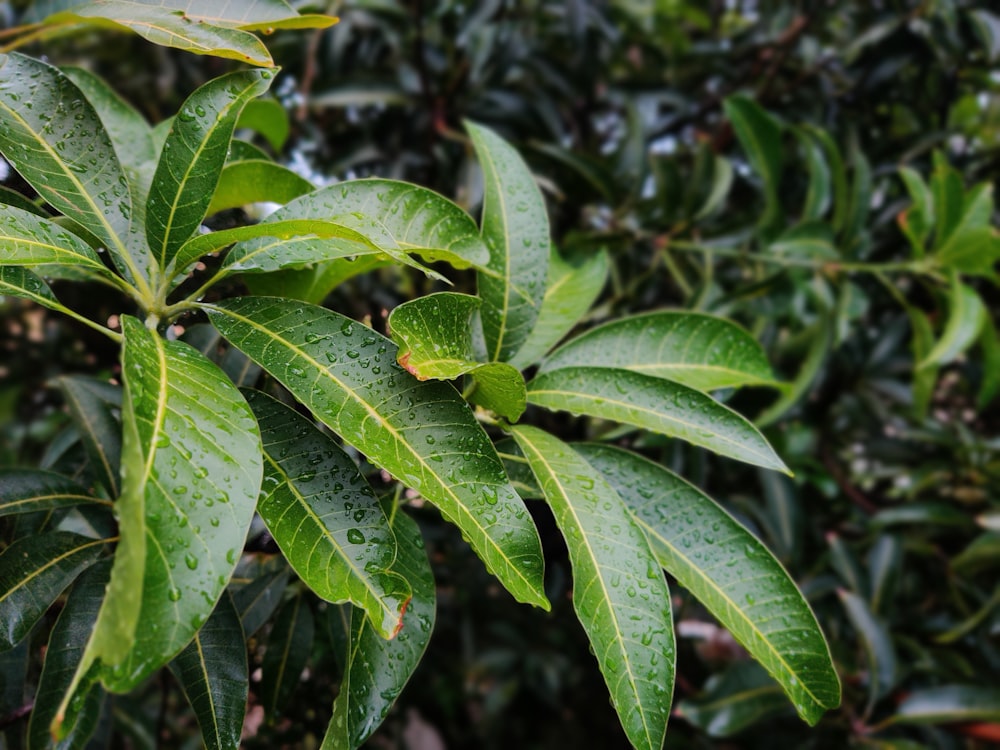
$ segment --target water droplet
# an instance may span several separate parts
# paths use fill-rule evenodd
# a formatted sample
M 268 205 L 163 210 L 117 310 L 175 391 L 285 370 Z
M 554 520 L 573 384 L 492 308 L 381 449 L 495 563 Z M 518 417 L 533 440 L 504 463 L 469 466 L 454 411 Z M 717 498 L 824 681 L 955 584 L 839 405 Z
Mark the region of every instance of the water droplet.
M 172 602 L 177 602 L 181 597 L 181 591 L 175 587 L 171 587 L 168 592 L 168 599 Z
M 191 553 L 187 553 L 185 556 L 185 563 L 187 567 L 191 570 L 197 569 L 199 563 L 198 559 L 195 555 Z
M 364 534 L 360 530 L 355 528 L 352 528 L 347 531 L 347 538 L 351 543 L 358 544 L 364 543 L 365 539 Z

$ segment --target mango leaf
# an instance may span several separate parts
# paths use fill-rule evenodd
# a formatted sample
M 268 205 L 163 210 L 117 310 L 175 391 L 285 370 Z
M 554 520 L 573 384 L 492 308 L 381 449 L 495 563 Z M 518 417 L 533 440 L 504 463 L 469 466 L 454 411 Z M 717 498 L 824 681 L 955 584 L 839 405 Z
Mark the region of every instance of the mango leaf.
M 232 592 L 232 597 L 240 618 L 246 637 L 250 638 L 268 621 L 280 603 L 283 594 L 287 587 L 290 570 L 286 567 L 279 570 L 259 577 Z
M 46 202 L 99 239 L 107 249 L 119 270 L 132 280 L 147 279 L 152 259 L 145 254 L 131 256 L 123 241 L 129 234 L 132 202 L 128 184 L 110 138 L 94 108 L 70 79 L 55 68 L 40 61 L 15 53 L 0 56 L 0 151 Z
M 113 389 L 110 402 L 108 391 L 111 387 L 108 383 L 83 376 L 62 376 L 55 381 L 61 390 L 88 455 L 100 479 L 112 497 L 118 497 L 121 450 L 121 427 L 112 410 L 120 407 L 120 391 Z
M 282 297 L 303 301 L 312 304 L 320 304 L 336 288 L 345 281 L 357 275 L 366 273 L 391 264 L 391 260 L 381 255 L 364 255 L 355 257 L 350 256 L 317 263 L 310 267 L 275 271 L 270 273 L 245 276 L 242 280 L 255 295 Z
M 128 691 L 177 654 L 207 620 L 233 572 L 254 512 L 262 471 L 261 444 L 257 424 L 246 402 L 225 375 L 201 354 L 183 342 L 162 340 L 134 318 L 124 315 L 122 368 L 125 385 L 123 417 L 122 493 L 116 504 L 121 535 L 106 599 L 77 675 L 79 681 L 99 661 L 102 684 L 114 691 Z
M 397 306 L 389 316 L 389 326 L 394 338 L 400 345 L 396 361 L 418 379 L 453 379 L 462 375 L 469 375 L 474 383 L 470 399 L 512 421 L 520 417 L 526 406 L 525 384 L 522 375 L 511 365 L 499 362 L 483 364 L 477 360 L 474 342 L 474 331 L 480 327 L 478 312 L 482 301 L 477 297 L 445 292 L 425 296 Z
M 777 680 L 808 724 L 815 724 L 824 711 L 840 704 L 840 685 L 827 645 L 815 617 L 794 582 L 767 547 L 703 492 L 668 470 L 635 454 L 613 447 L 587 444 L 574 447 L 618 493 L 646 534 L 655 555 L 665 569 L 687 588 Z
M 314 617 L 305 596 L 300 594 L 284 604 L 279 611 L 268 641 L 261 668 L 260 698 L 267 716 L 272 719 L 279 715 L 286 705 L 299 681 L 311 653 L 315 631 Z
M 95 562 L 106 542 L 102 539 L 95 539 L 64 531 L 51 531 L 18 539 L 0 552 L 0 651 L 10 649 L 26 636 L 38 620 L 61 593 L 82 571 Z
M 543 373 L 528 384 L 528 402 L 551 409 L 592 416 L 633 425 L 672 437 L 676 437 L 719 454 L 764 467 L 787 472 L 787 468 L 756 428 L 740 415 L 701 392 L 677 383 L 622 369 L 574 366 Z
M 0 470 L 0 516 L 69 507 L 84 504 L 96 504 L 111 506 L 110 502 L 93 496 L 83 487 L 72 479 L 53 472 L 33 469 L 4 468 Z
M 337 313 L 292 301 L 269 298 L 235 298 L 205 308 L 213 324 L 230 341 L 272 374 L 322 421 L 365 454 L 376 465 L 387 470 L 436 505 L 447 519 L 458 525 L 487 566 L 519 601 L 548 608 L 542 585 L 542 557 L 537 532 L 521 500 L 508 483 L 495 449 L 463 400 L 448 383 L 417 381 L 395 363 L 395 345 L 378 333 Z
M 94 250 L 83 240 L 55 222 L 12 206 L 5 206 L 0 217 L 0 265 L 11 265 L 25 267 L 34 267 L 55 264 L 78 266 L 87 271 L 105 276 L 110 275 L 110 271 L 102 262 Z
M 245 206 L 252 203 L 261 202 L 287 203 L 313 190 L 313 184 L 288 168 L 270 161 L 259 159 L 250 159 L 227 164 L 222 171 L 218 184 L 207 211 L 207 215 L 212 215 L 220 211 Z
M 318 595 L 329 602 L 354 602 L 368 614 L 382 638 L 393 638 L 402 624 L 401 618 L 411 594 L 407 580 L 389 570 L 396 556 L 396 541 L 374 492 L 349 456 L 328 436 L 295 411 L 260 392 L 250 392 L 248 399 L 261 427 L 265 461 L 264 483 L 257 510 L 294 571 Z
M 788 710 L 788 705 L 780 686 L 759 666 L 751 662 L 733 662 L 724 671 L 711 676 L 698 696 L 680 701 L 674 713 L 710 736 L 720 738 L 731 737 L 763 721 Z
M 1000 722 L 1000 688 L 978 685 L 953 684 L 913 690 L 899 706 L 896 713 L 891 719 L 891 723 L 916 724 L 935 724 L 976 721 L 993 722 Z
M 732 187 L 734 172 L 732 165 L 728 159 L 713 154 L 711 161 L 712 169 L 711 190 L 693 218 L 697 221 L 709 217 L 721 208 Z
M 913 305 L 907 305 L 906 309 L 912 329 L 911 349 L 915 363 L 921 363 L 928 355 L 935 345 L 933 328 L 929 318 L 923 311 Z M 914 367 L 912 387 L 913 397 L 913 412 L 915 417 L 922 420 L 926 417 L 932 400 L 940 365 L 932 365 L 923 367 Z
M 381 723 L 418 665 L 427 646 L 434 626 L 436 606 L 435 583 L 420 530 L 415 522 L 397 508 L 392 518 L 392 526 L 400 548 L 393 569 L 412 583 L 413 597 L 403 617 L 402 629 L 392 641 L 380 638 L 371 623 L 360 610 L 352 609 L 350 616 L 350 640 L 343 680 L 333 707 L 333 714 L 320 750 L 337 750 L 360 747 Z
M 564 368 L 581 366 L 618 368 L 673 381 L 703 391 L 751 384 L 774 383 L 774 377 L 762 347 L 741 327 L 727 320 L 699 313 L 665 311 L 637 315 L 619 319 L 590 330 L 566 343 L 543 361 L 538 372 L 545 373 Z
M 987 312 L 985 307 L 977 291 L 971 287 L 962 283 L 957 273 L 952 273 L 948 296 L 948 319 L 941 336 L 934 346 L 918 364 L 918 368 L 950 363 L 971 346 L 978 336 Z
M 92 632 L 110 574 L 111 560 L 102 560 L 93 565 L 76 580 L 49 637 L 43 666 L 28 727 L 28 750 L 40 750 L 54 746 L 49 728 L 57 714 L 62 699 L 72 680 L 86 643 Z M 78 720 L 72 727 L 63 727 L 65 736 L 55 747 L 59 749 L 81 747 L 96 728 L 104 693 L 101 688 L 94 686 L 87 691 L 77 714 Z
M 578 265 L 563 260 L 554 246 L 551 251 L 547 284 L 539 316 L 530 334 L 514 357 L 509 360 L 510 364 L 520 370 L 536 363 L 576 325 L 593 306 L 606 282 L 610 263 L 607 253 L 603 250 Z
M 800 136 L 800 141 L 803 145 L 809 177 L 808 187 L 802 210 L 801 221 L 810 221 L 822 218 L 828 210 L 832 201 L 832 190 L 830 168 L 826 161 L 822 147 L 807 136 Z
M 481 233 L 490 253 L 488 268 L 478 273 L 478 291 L 483 303 L 481 312 L 483 329 L 487 346 L 487 358 L 491 361 L 509 361 L 515 356 L 534 329 L 544 299 L 550 250 L 550 230 L 544 201 L 526 164 L 512 147 L 489 129 L 467 122 L 466 127 L 483 171 L 484 193 Z
M 768 113 L 752 100 L 742 96 L 730 96 L 724 102 L 724 109 L 754 171 L 761 176 L 764 185 L 765 207 L 757 224 L 764 230 L 772 229 L 781 222 L 782 209 L 778 194 L 782 169 L 782 129 L 780 124 Z
M 886 622 L 872 613 L 866 602 L 858 595 L 840 588 L 837 593 L 848 617 L 854 627 L 864 649 L 867 661 L 868 685 L 868 710 L 871 710 L 877 700 L 887 695 L 895 685 L 898 676 L 896 655 Z
M 238 71 L 212 80 L 200 87 L 184 102 L 169 131 L 151 184 L 146 214 L 145 231 L 149 245 L 161 268 L 167 268 L 179 249 L 197 230 L 205 216 L 225 161 L 237 119 L 245 104 L 268 89 L 274 74 L 270 71 Z
M 774 423 L 796 405 L 805 395 L 813 384 L 832 347 L 835 330 L 835 325 L 832 315 L 822 315 L 810 328 L 809 347 L 802 365 L 791 384 L 783 388 L 781 396 L 754 420 L 755 425 L 761 429 Z
M 832 227 L 820 221 L 812 221 L 803 223 L 789 229 L 779 235 L 775 241 L 769 244 L 768 251 L 772 254 L 795 258 L 805 258 L 815 260 L 824 260 L 835 261 L 840 257 L 836 247 Z
M 277 99 L 269 98 L 250 102 L 244 109 L 237 123 L 237 129 L 250 129 L 263 136 L 275 153 L 281 152 L 290 132 L 290 124 L 287 110 Z
M 22 298 L 26 299 L 48 308 L 58 310 L 63 309 L 51 289 L 45 281 L 34 273 L 22 267 L 10 266 L 0 266 L 0 298 L 7 296 Z
M 573 606 L 588 636 L 625 732 L 633 746 L 642 750 L 660 750 L 664 742 L 674 678 L 675 649 L 669 592 L 663 575 L 645 537 L 614 489 L 572 448 L 537 428 L 522 426 L 513 428 L 513 435 L 528 460 L 568 546 L 573 575 Z
M 170 664 L 171 671 L 184 691 L 198 719 L 205 747 L 211 750 L 234 750 L 239 747 L 249 686 L 247 651 L 243 631 L 238 614 L 229 595 L 224 594 L 205 624 L 195 635 L 193 639 Z

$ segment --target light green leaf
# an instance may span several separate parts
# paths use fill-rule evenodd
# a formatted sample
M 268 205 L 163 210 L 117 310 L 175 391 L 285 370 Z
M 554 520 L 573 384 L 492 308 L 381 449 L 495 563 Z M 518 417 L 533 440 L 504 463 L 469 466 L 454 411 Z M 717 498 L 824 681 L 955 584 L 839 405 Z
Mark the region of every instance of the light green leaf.
M 263 274 L 246 275 L 242 280 L 255 295 L 282 297 L 303 301 L 312 304 L 321 304 L 333 290 L 350 278 L 390 265 L 392 261 L 383 255 L 361 255 L 363 256 L 338 258 L 314 264 L 312 268 L 281 270 Z
M 670 471 L 635 454 L 611 446 L 589 445 L 575 446 L 577 451 L 604 476 L 630 509 L 647 536 L 654 553 L 665 569 L 690 591 L 778 681 L 807 723 L 815 724 L 824 711 L 840 704 L 840 686 L 828 647 L 816 619 L 796 585 L 769 549 L 703 492 Z
M 101 481 L 107 489 L 111 497 L 117 497 L 120 491 L 119 482 L 121 451 L 121 427 L 111 410 L 120 408 L 120 391 L 113 391 L 119 398 L 109 397 L 110 384 L 83 376 L 62 376 L 55 381 L 62 392 L 87 453 Z
M 947 364 L 953 361 L 973 344 L 978 336 L 986 313 L 986 309 L 977 291 L 962 283 L 957 273 L 952 273 L 948 296 L 948 319 L 941 336 L 934 346 L 918 364 L 918 368 Z
M 936 261 L 947 270 L 952 270 L 962 273 L 997 279 L 995 267 L 1000 257 L 1000 235 L 997 230 L 988 225 L 959 227 L 951 234 L 944 244 L 935 254 Z
M 84 570 L 96 560 L 106 542 L 102 539 L 94 539 L 63 531 L 51 531 L 18 539 L 0 552 L 0 651 L 10 649 L 29 633 L 32 627 L 67 586 Z
M 396 540 L 372 489 L 349 456 L 329 437 L 293 410 L 260 392 L 250 392 L 248 399 L 262 429 L 266 475 L 257 508 L 270 533 L 299 577 L 319 596 L 329 602 L 353 602 L 368 614 L 381 638 L 392 638 L 402 625 L 401 618 L 411 596 L 408 581 L 390 570 L 396 555 Z
M 808 186 L 801 215 L 801 221 L 805 222 L 821 219 L 827 212 L 832 203 L 833 191 L 831 171 L 822 145 L 813 138 L 807 130 L 795 129 L 795 133 L 804 150 L 809 178 Z
M 712 159 L 712 188 L 709 194 L 693 218 L 697 221 L 712 215 L 723 205 L 731 189 L 734 175 L 734 170 L 728 159 L 715 155 Z
M 179 653 L 209 617 L 235 566 L 253 515 L 262 474 L 261 442 L 256 422 L 246 402 L 225 375 L 201 354 L 183 342 L 163 340 L 132 317 L 124 316 L 122 368 L 125 385 L 122 493 L 116 504 L 121 535 L 106 599 L 77 677 L 81 678 L 96 661 L 102 664 L 100 676 L 105 686 L 114 691 L 128 691 Z
M 899 169 L 900 176 L 912 201 L 911 205 L 897 216 L 897 222 L 909 241 L 915 256 L 922 257 L 925 252 L 925 243 L 934 224 L 934 202 L 932 193 L 918 171 L 902 165 Z
M 831 227 L 821 222 L 815 221 L 798 225 L 784 232 L 773 242 L 768 247 L 768 252 L 778 255 L 816 260 L 826 260 L 835 261 L 840 257 L 835 245 L 834 235 Z
M 912 379 L 913 413 L 916 418 L 921 420 L 925 419 L 929 409 L 941 365 L 931 365 L 924 367 L 915 367 Z M 907 305 L 906 310 L 912 329 L 911 349 L 915 363 L 923 362 L 934 346 L 934 332 L 929 318 L 923 311 L 913 305 Z
M 278 613 L 276 620 L 268 638 L 267 645 L 261 668 L 260 700 L 268 717 L 273 720 L 283 710 L 297 685 L 311 653 L 315 631 L 314 616 L 304 595 L 300 594 L 284 604 Z
M 1000 722 L 1000 688 L 983 685 L 970 685 L 953 684 L 913 690 L 899 706 L 896 714 L 890 719 L 893 723 L 916 724 L 942 724 L 962 722 Z
M 12 53 L 0 56 L 0 151 L 14 167 L 50 205 L 97 237 L 106 247 L 119 270 L 132 280 L 147 279 L 151 259 L 144 254 L 131 257 L 123 241 L 129 235 L 132 201 L 127 181 L 111 141 L 94 108 L 70 79 L 55 68 L 32 58 Z
M 224 593 L 204 626 L 195 634 L 194 638 L 170 664 L 171 671 L 184 691 L 198 719 L 205 747 L 209 750 L 235 750 L 239 749 L 249 685 L 247 650 L 239 617 L 229 595 Z
M 719 454 L 764 467 L 787 472 L 787 468 L 756 428 L 740 415 L 701 392 L 680 384 L 627 370 L 580 366 L 564 368 L 541 374 L 528 384 L 528 402 L 551 409 L 592 416 L 633 425 L 672 437 L 676 437 Z
M 49 471 L 31 469 L 3 468 L 0 472 L 0 516 L 61 508 L 84 504 L 98 504 L 110 506 L 110 502 L 93 496 L 83 487 L 72 479 Z
M 396 364 L 393 342 L 359 323 L 331 311 L 297 302 L 270 298 L 236 298 L 205 307 L 212 322 L 225 337 L 278 379 L 315 415 L 369 458 L 436 505 L 446 518 L 459 526 L 488 567 L 518 600 L 548 608 L 542 585 L 542 557 L 537 532 L 520 498 L 510 486 L 491 442 L 461 397 L 448 383 L 417 381 Z
M 290 130 L 290 124 L 287 111 L 278 100 L 271 98 L 250 102 L 244 109 L 237 123 L 237 129 L 251 129 L 264 137 L 275 153 L 280 152 L 288 137 Z
M 5 296 L 17 297 L 27 299 L 45 307 L 58 310 L 62 308 L 48 284 L 41 278 L 32 272 L 24 268 L 15 266 L 0 266 L 0 299 Z
M 724 109 L 754 171 L 761 176 L 764 184 L 765 208 L 757 224 L 763 229 L 772 229 L 781 222 L 782 210 L 778 194 L 782 170 L 782 127 L 773 117 L 752 100 L 742 96 L 731 96 L 724 101 Z
M 1000 391 L 1000 335 L 989 311 L 985 311 L 979 338 L 979 344 L 982 361 L 982 368 L 981 379 L 977 399 L 977 407 L 983 411 L 993 400 Z
M 402 627 L 397 637 L 389 642 L 381 638 L 360 610 L 353 609 L 350 614 L 350 642 L 343 679 L 333 707 L 333 714 L 320 750 L 340 750 L 359 747 L 373 734 L 416 669 L 427 646 L 434 626 L 436 606 L 435 582 L 419 527 L 404 512 L 396 509 L 392 519 L 392 526 L 399 544 L 399 553 L 392 569 L 410 581 L 413 587 L 413 597 L 403 617 Z
M 564 261 L 554 246 L 551 251 L 547 286 L 538 318 L 529 336 L 513 358 L 509 360 L 511 365 L 520 370 L 536 363 L 576 325 L 593 306 L 605 284 L 610 266 L 608 254 L 603 250 L 579 264 L 574 264 Z
M 967 17 L 983 46 L 989 61 L 993 63 L 1000 59 L 1000 16 L 983 9 L 967 10 Z
M 933 170 L 930 181 L 930 186 L 933 197 L 936 229 L 933 246 L 935 249 L 942 248 L 961 220 L 965 198 L 963 182 L 960 174 L 948 164 L 947 159 L 939 151 L 933 154 Z
M 724 671 L 712 675 L 699 696 L 680 701 L 675 710 L 676 715 L 684 719 L 710 736 L 720 738 L 731 737 L 763 721 L 788 710 L 788 704 L 781 689 L 761 667 L 751 662 L 732 662 Z
M 106 276 L 110 275 L 110 271 L 101 261 L 97 254 L 85 241 L 53 221 L 11 206 L 4 206 L 0 215 L 0 265 L 13 265 L 25 267 L 35 267 L 56 264 L 78 266 L 86 271 Z
M 478 273 L 479 295 L 483 301 L 482 322 L 487 348 L 487 358 L 492 361 L 509 361 L 515 356 L 535 327 L 544 298 L 550 250 L 550 232 L 545 203 L 526 164 L 513 148 L 489 129 L 467 122 L 466 126 L 483 171 L 484 185 L 483 213 L 481 232 L 490 253 L 488 269 Z
M 725 319 L 699 313 L 663 311 L 622 318 L 595 328 L 571 340 L 543 361 L 539 372 L 544 373 L 568 367 L 584 366 L 618 368 L 669 380 L 703 391 L 744 385 L 774 383 L 774 377 L 762 347 L 742 327 Z
M 522 426 L 513 429 L 513 435 L 529 462 L 568 546 L 573 575 L 573 601 L 575 610 L 589 638 L 619 718 L 632 745 L 641 750 L 659 750 L 663 745 L 673 686 L 675 650 L 669 593 L 664 577 L 644 535 L 615 490 L 572 448 L 537 428 Z
M 205 216 L 224 165 L 237 119 L 245 104 L 268 89 L 274 76 L 272 71 L 238 71 L 212 80 L 200 87 L 185 101 L 170 128 L 151 184 L 146 216 L 145 231 L 149 245 L 161 268 L 167 268 L 180 248 L 197 230 Z
M 313 190 L 312 183 L 284 166 L 272 162 L 259 159 L 250 159 L 227 164 L 222 171 L 218 184 L 207 211 L 209 216 L 221 211 L 258 202 L 272 202 L 284 204 Z

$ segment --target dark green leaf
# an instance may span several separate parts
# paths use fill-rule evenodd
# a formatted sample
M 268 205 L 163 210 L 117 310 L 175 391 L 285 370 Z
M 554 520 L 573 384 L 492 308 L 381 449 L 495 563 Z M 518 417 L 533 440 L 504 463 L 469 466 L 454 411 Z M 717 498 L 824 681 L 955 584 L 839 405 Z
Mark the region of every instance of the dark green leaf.
M 52 472 L 28 469 L 0 469 L 0 516 L 75 506 L 80 504 L 97 503 L 111 506 L 109 502 L 98 498 L 88 493 L 86 489 L 70 478 Z
M 304 301 L 311 304 L 320 304 L 340 284 L 356 275 L 362 274 L 391 264 L 387 257 L 379 255 L 367 255 L 354 258 L 346 257 L 318 263 L 313 268 L 277 271 L 265 274 L 244 277 L 244 281 L 253 293 L 264 296 L 275 296 Z
M 979 344 L 982 360 L 982 371 L 981 380 L 977 397 L 977 405 L 980 410 L 984 410 L 993 400 L 1000 391 L 1000 335 L 991 315 L 988 311 L 983 314 L 982 326 L 979 337 Z
M 968 17 L 974 30 L 979 37 L 990 62 L 996 62 L 1000 57 L 1000 16 L 983 9 L 967 10 Z
M 1000 722 L 1000 688 L 983 685 L 966 685 L 954 684 L 916 690 L 909 694 L 901 704 L 892 720 L 894 723 L 917 724 L 934 724 L 977 721 L 990 722 Z
M 869 707 L 873 706 L 878 699 L 887 695 L 894 686 L 898 675 L 896 654 L 887 624 L 880 618 L 873 614 L 864 600 L 856 594 L 841 589 L 837 592 L 847 614 L 857 633 L 864 648 L 867 660 L 868 676 Z
M 920 524 L 932 529 L 967 526 L 972 524 L 972 520 L 969 515 L 953 505 L 941 502 L 911 502 L 892 507 L 879 511 L 872 519 L 873 523 L 880 527 L 902 524 Z
M 266 651 L 263 658 L 260 696 L 266 715 L 273 719 L 284 709 L 295 688 L 311 654 L 315 630 L 313 614 L 304 595 L 299 595 L 285 603 L 279 611 L 275 624 L 268 638 Z
M 748 662 L 735 662 L 720 673 L 713 674 L 705 685 L 704 689 L 697 697 L 679 701 L 675 713 L 712 737 L 731 737 L 765 720 L 788 710 L 788 705 L 780 686 L 758 665 Z
M 827 212 L 832 202 L 833 193 L 830 167 L 827 161 L 822 145 L 810 136 L 808 131 L 794 130 L 804 150 L 809 177 L 809 181 L 801 216 L 801 221 L 809 221 L 822 218 Z
M 220 211 L 244 206 L 258 202 L 272 202 L 284 204 L 313 190 L 313 184 L 289 169 L 273 162 L 257 159 L 251 159 L 228 164 L 223 169 L 206 215 L 212 215 Z
M 232 597 L 239 614 L 245 634 L 248 638 L 254 635 L 271 616 L 279 604 L 286 588 L 290 573 L 287 567 L 275 572 L 263 575 L 234 591 Z
M 112 410 L 120 407 L 120 394 L 115 388 L 118 404 L 108 401 L 107 394 L 110 384 L 83 376 L 62 376 L 56 381 L 63 395 L 91 461 L 100 479 L 112 497 L 118 497 L 121 450 L 121 427 Z
M 765 208 L 758 223 L 761 228 L 767 230 L 780 223 L 782 210 L 778 195 L 782 169 L 782 126 L 755 102 L 743 96 L 731 96 L 724 101 L 724 109 L 754 171 L 761 176 L 764 184 Z
M 823 315 L 810 328 L 808 351 L 795 378 L 779 398 L 757 417 L 755 424 L 762 429 L 774 423 L 790 410 L 806 393 L 813 384 L 832 347 L 834 334 L 834 322 L 831 315 Z
M 61 306 L 51 289 L 45 281 L 34 273 L 24 268 L 13 266 L 0 266 L 0 297 L 9 296 L 27 299 L 43 306 L 59 310 Z

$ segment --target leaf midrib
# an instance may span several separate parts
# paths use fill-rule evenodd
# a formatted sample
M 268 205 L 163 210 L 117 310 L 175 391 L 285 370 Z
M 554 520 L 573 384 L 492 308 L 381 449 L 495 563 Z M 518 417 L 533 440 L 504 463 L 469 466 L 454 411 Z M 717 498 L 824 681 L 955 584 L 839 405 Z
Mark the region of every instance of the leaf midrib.
M 0 596 L 0 604 L 9 599 L 13 594 L 54 566 L 75 555 L 93 546 L 106 544 L 108 540 L 102 539 L 97 539 L 78 546 L 46 561 L 44 565 L 33 570 L 27 577 L 22 579 L 5 593 Z

